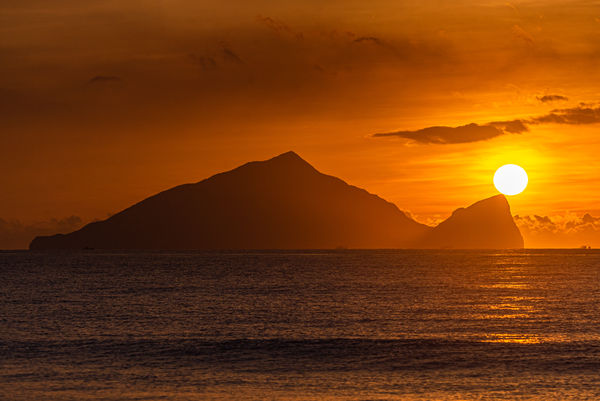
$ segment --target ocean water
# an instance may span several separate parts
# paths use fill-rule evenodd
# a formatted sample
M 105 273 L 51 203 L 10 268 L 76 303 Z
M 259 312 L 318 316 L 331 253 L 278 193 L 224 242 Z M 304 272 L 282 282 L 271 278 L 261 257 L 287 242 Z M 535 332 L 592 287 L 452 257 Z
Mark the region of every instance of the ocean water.
M 513 251 L 350 251 L 174 253 L 96 252 L 64 253 L 0 252 L 0 400 L 277 400 L 588 400 L 600 399 L 600 253 L 595 251 L 535 250 Z

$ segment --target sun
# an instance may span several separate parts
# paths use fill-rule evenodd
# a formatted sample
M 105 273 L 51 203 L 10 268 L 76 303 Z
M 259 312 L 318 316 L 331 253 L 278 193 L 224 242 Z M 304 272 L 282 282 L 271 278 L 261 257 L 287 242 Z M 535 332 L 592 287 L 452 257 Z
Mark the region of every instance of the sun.
M 520 166 L 513 164 L 507 164 L 497 169 L 494 175 L 493 182 L 498 191 L 505 195 L 516 195 L 522 192 L 527 187 L 528 181 L 528 176 L 525 170 Z

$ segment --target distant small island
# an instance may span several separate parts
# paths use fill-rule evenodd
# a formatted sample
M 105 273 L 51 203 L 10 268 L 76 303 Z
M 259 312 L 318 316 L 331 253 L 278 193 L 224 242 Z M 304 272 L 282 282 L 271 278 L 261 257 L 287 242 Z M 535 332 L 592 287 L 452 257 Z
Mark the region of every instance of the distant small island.
M 265 161 L 250 162 L 230 171 L 218 174 L 197 183 L 181 185 L 152 196 L 102 221 L 91 223 L 72 233 L 36 237 L 30 244 L 30 250 L 85 249 L 195 250 L 222 249 L 330 249 L 361 248 L 496 249 L 524 248 L 523 238 L 512 217 L 509 205 L 504 195 L 498 195 L 457 210 L 446 220 L 435 227 L 423 225 L 410 218 L 395 205 L 365 190 L 348 184 L 338 178 L 321 173 L 294 152 L 288 152 Z

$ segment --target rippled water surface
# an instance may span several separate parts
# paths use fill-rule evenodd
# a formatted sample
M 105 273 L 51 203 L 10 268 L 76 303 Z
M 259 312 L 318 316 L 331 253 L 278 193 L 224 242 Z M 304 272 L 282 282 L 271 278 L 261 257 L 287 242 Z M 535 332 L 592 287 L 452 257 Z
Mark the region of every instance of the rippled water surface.
M 206 253 L 0 253 L 0 400 L 343 400 L 600 399 L 600 253 L 595 251 L 553 251 L 382 251 Z

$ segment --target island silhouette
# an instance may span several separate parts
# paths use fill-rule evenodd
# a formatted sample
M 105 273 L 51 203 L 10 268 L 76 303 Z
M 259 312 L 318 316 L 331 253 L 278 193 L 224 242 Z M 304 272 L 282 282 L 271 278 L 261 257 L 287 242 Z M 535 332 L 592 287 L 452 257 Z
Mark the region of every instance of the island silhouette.
M 395 205 L 363 189 L 350 185 L 338 178 L 321 173 L 295 153 L 290 151 L 265 161 L 250 162 L 232 170 L 218 174 L 197 183 L 180 185 L 152 196 L 102 221 L 93 222 L 72 233 L 36 237 L 30 244 L 31 250 L 86 249 L 191 250 L 212 249 L 322 249 L 345 248 L 415 248 L 482 249 L 523 248 L 523 239 L 511 215 L 509 205 L 504 195 L 498 195 L 457 210 L 446 220 L 437 226 L 432 227 L 416 222 Z

